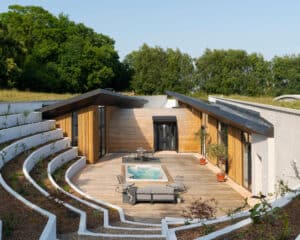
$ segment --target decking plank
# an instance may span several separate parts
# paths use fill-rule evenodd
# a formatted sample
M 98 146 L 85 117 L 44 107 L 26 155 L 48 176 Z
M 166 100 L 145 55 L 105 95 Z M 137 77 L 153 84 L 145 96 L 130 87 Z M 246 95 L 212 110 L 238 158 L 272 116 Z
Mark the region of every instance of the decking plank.
M 185 182 L 189 189 L 187 192 L 182 195 L 184 202 L 180 204 L 164 203 L 139 203 L 134 206 L 122 203 L 122 197 L 120 193 L 114 192 L 117 185 L 116 175 L 121 174 L 122 159 L 120 154 L 111 154 L 99 160 L 95 165 L 89 165 L 84 169 L 74 178 L 74 182 L 85 192 L 94 197 L 121 206 L 127 215 L 132 217 L 136 220 L 143 221 L 154 221 L 158 222 L 160 218 L 167 216 L 172 217 L 180 217 L 183 209 L 192 201 L 200 197 L 205 198 L 210 198 L 214 197 L 218 202 L 218 208 L 217 215 L 224 215 L 225 211 L 242 205 L 244 201 L 242 196 L 225 183 L 218 183 L 214 174 L 205 166 L 199 165 L 198 160 L 192 156 L 184 154 L 184 155 L 177 154 L 169 155 L 161 155 L 161 164 L 166 166 L 170 175 L 174 178 L 177 175 L 183 175 Z M 157 184 L 166 184 L 164 183 L 136 183 L 137 186 L 141 186 Z

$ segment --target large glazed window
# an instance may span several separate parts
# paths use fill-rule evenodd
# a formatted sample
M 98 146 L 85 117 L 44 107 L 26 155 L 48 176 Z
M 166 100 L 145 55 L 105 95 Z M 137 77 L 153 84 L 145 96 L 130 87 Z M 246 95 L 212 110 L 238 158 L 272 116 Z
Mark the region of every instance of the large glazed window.
M 73 146 L 77 146 L 78 144 L 78 116 L 77 112 L 72 112 L 72 144 Z
M 104 156 L 106 152 L 106 130 L 105 132 L 106 126 L 106 120 L 105 107 L 103 106 L 99 106 L 99 124 L 100 142 L 100 157 Z
M 228 128 L 227 124 L 221 123 L 223 122 L 218 122 L 218 143 L 220 144 L 224 144 L 227 148 L 228 146 Z
M 251 136 L 250 134 L 246 132 L 242 132 L 242 138 L 241 136 L 243 147 L 243 186 L 248 189 L 251 190 L 252 186 L 252 167 L 251 148 Z
M 226 148 L 228 152 L 228 125 L 221 122 L 218 122 L 218 144 L 223 144 Z M 225 171 L 228 175 L 229 168 L 229 164 L 228 159 L 226 159 L 225 166 Z

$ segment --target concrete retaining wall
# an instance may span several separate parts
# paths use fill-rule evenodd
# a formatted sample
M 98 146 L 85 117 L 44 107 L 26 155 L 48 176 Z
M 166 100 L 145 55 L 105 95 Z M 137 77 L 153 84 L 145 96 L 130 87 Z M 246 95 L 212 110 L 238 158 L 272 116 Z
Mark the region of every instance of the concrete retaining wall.
M 59 101 L 54 100 L 56 101 L 41 101 L 23 102 L 10 102 L 0 103 L 0 115 L 6 115 L 19 113 L 30 112 L 40 109 L 43 105 L 49 105 L 55 103 Z
M 47 132 L 45 132 L 21 139 L 4 148 L 4 149 L 0 151 L 0 169 L 1 169 L 3 165 L 14 158 L 21 153 L 34 147 L 47 142 L 54 140 L 59 139 L 63 137 L 63 133 L 61 129 L 57 129 Z
M 78 149 L 77 147 L 73 147 L 73 148 L 65 152 L 64 152 L 53 159 L 51 161 L 48 165 L 47 171 L 50 175 L 51 174 L 57 169 L 66 163 L 76 158 L 78 154 Z
M 42 114 L 39 112 L 31 112 L 27 114 L 24 113 L 11 115 L 1 116 L 0 117 L 0 129 L 8 128 L 18 126 L 20 125 L 34 123 L 42 121 Z
M 50 129 L 55 129 L 55 120 L 49 120 L 45 121 L 36 123 L 28 124 L 10 128 L 8 128 L 0 130 L 0 143 L 8 142 L 9 141 L 20 138 L 37 133 L 52 130 Z
M 23 171 L 24 175 L 29 182 L 38 190 L 45 196 L 49 196 L 49 193 L 46 191 L 35 182 L 29 174 L 30 172 L 38 162 L 56 153 L 66 149 L 70 147 L 70 140 L 69 138 L 65 138 L 52 143 L 51 143 L 40 148 L 29 155 L 26 159 L 23 165 Z
M 8 185 L 6 183 L 3 178 L 1 174 L 0 175 L 0 184 L 7 192 L 27 206 L 32 209 L 36 211 L 44 216 L 48 218 L 48 220 L 46 226 L 45 226 L 41 236 L 40 235 L 40 240 L 56 240 L 56 216 L 49 212 L 30 202 L 24 198 L 16 192 Z

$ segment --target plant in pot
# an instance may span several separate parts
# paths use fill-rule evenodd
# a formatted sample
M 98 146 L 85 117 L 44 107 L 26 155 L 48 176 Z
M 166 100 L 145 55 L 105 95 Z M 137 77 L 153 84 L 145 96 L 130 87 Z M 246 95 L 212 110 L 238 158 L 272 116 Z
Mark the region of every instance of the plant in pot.
M 179 192 L 177 192 L 176 195 L 176 199 L 177 203 L 181 203 L 182 201 L 181 193 Z
M 226 160 L 228 157 L 227 149 L 225 145 L 223 144 L 210 144 L 208 147 L 208 154 L 209 156 L 217 159 L 217 162 L 220 169 L 220 171 L 217 175 L 217 180 L 220 182 L 224 182 L 226 174 L 225 173 L 225 168 Z
M 202 145 L 201 150 L 201 156 L 199 160 L 200 165 L 206 165 L 207 163 L 207 159 L 206 161 L 204 146 L 203 144 L 205 140 L 209 135 L 206 131 L 204 126 L 202 126 L 199 130 L 199 131 L 195 133 L 196 137 L 199 137 Z

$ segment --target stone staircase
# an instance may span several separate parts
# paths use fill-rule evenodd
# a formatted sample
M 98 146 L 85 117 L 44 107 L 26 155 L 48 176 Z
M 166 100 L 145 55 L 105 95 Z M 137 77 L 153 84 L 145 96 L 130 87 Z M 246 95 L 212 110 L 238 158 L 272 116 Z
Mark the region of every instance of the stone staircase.
M 43 120 L 40 112 L 33 111 L 31 104 L 22 107 L 17 104 L 0 105 L 0 192 L 3 196 L 0 200 L 0 205 L 4 204 L 7 208 L 0 209 L 0 228 L 7 239 L 19 238 L 24 239 L 34 239 L 38 235 L 38 239 L 150 239 L 166 239 L 160 224 L 150 224 L 130 221 L 126 219 L 122 209 L 109 203 L 101 201 L 101 199 L 94 199 L 82 192 L 71 182 L 71 178 L 79 168 L 85 165 L 87 159 L 83 156 L 78 156 L 78 149 L 72 146 L 69 138 L 63 136 L 62 130 L 56 128 L 54 120 Z M 22 221 L 14 225 L 8 216 L 10 212 L 17 214 L 16 206 L 23 212 Z M 36 229 L 40 227 L 40 232 L 33 236 L 28 229 Z M 42 223 L 37 223 L 35 219 L 39 219 Z M 32 217 L 32 211 L 37 217 Z M 25 229 L 23 234 L 21 229 Z

